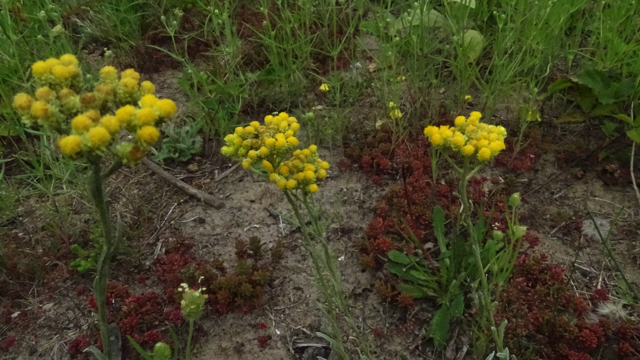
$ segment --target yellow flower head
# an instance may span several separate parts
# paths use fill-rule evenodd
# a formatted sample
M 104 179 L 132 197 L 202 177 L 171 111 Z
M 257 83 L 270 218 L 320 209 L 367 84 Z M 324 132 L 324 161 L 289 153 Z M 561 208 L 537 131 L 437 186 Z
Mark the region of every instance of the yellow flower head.
M 471 102 L 473 101 L 473 97 L 470 95 L 466 95 L 465 97 L 465 101 L 467 102 Z
M 113 95 L 114 91 L 113 87 L 105 85 L 98 85 L 94 90 L 94 92 L 99 94 L 103 97 L 106 98 L 111 98 Z
M 50 109 L 50 105 L 43 101 L 34 101 L 31 107 L 31 115 L 38 118 L 43 118 L 47 116 L 49 113 Z
M 255 134 L 255 128 L 251 126 L 248 126 L 244 128 L 244 133 L 247 134 L 251 135 Z
M 13 107 L 19 110 L 20 111 L 25 112 L 29 111 L 32 107 L 34 100 L 31 96 L 25 93 L 17 93 L 19 94 L 15 95 L 13 103 Z
M 43 61 L 38 61 L 32 65 L 32 72 L 34 76 L 39 77 L 40 77 L 46 74 L 51 70 L 51 66 L 47 63 Z
M 392 108 L 392 109 L 396 107 L 396 104 L 394 102 L 390 102 L 388 106 L 390 107 L 388 108 Z
M 449 139 L 453 137 L 453 131 L 447 128 L 441 128 L 439 132 L 439 133 L 443 139 Z
M 250 126 L 254 128 L 255 130 L 259 130 L 260 126 L 260 123 L 256 121 L 254 121 L 250 123 Z
M 503 141 L 494 141 L 489 144 L 489 148 L 494 156 L 495 155 L 496 155 L 501 151 L 505 149 L 505 145 Z
M 63 65 L 55 65 L 51 70 L 52 74 L 57 78 L 61 80 L 64 80 L 69 78 L 73 76 L 74 75 L 73 71 L 70 67 Z
M 317 146 L 312 144 L 312 146 L 311 144 L 308 148 L 311 153 L 316 153 L 317 151 Z
M 329 85 L 325 83 L 324 83 L 318 88 L 323 92 L 328 92 L 330 88 L 329 89 Z
M 482 118 L 482 114 L 481 113 L 477 111 L 474 111 L 470 113 L 470 117 L 474 117 L 478 119 L 481 119 Z
M 100 125 L 104 127 L 111 134 L 116 133 L 120 128 L 120 122 L 116 117 L 111 115 L 108 115 L 103 117 L 100 121 Z
M 160 135 L 159 131 L 156 127 L 152 126 L 143 126 L 137 133 L 138 138 L 142 140 L 143 142 L 148 143 L 153 143 L 157 141 Z
M 258 152 L 254 150 L 250 150 L 247 155 L 249 159 L 255 160 L 258 156 Z
M 148 108 L 144 108 L 139 110 L 136 116 L 142 125 L 153 125 L 156 117 L 156 115 L 153 109 Z
M 157 102 L 156 106 L 164 118 L 165 117 L 169 117 L 173 115 L 177 110 L 177 106 L 176 105 L 172 100 L 168 99 L 162 99 Z
M 431 136 L 430 141 L 434 146 L 439 146 L 442 142 L 442 136 L 438 133 L 436 133 Z
M 132 69 L 125 69 L 121 74 L 121 79 L 125 79 L 128 78 L 133 79 L 136 83 L 138 82 L 140 78 L 140 74 L 134 70 Z
M 465 140 L 463 136 L 459 133 L 457 133 L 451 140 L 451 144 L 458 148 L 460 148 L 464 146 L 465 142 Z
M 91 119 L 94 123 L 99 121 L 97 120 L 99 120 L 101 116 L 99 111 L 94 109 L 90 110 L 89 110 L 82 115 L 84 115 Z
M 489 141 L 485 139 L 480 139 L 482 140 L 478 140 L 477 146 L 480 148 L 487 147 L 489 145 Z
M 49 69 L 52 69 L 53 67 L 61 64 L 60 60 L 55 58 L 50 58 L 45 61 L 45 62 L 49 67 Z
M 313 171 L 307 170 L 308 171 L 304 171 L 304 178 L 308 180 L 310 180 L 314 178 L 315 177 L 315 173 Z
M 492 154 L 491 155 L 491 150 L 487 147 L 483 147 L 478 151 L 478 155 L 477 156 L 480 161 L 485 161 L 490 159 Z
M 462 147 L 461 152 L 464 156 L 468 156 L 472 155 L 475 151 L 475 150 L 474 146 L 470 145 L 464 145 L 466 146 Z
M 49 87 L 43 87 L 36 90 L 35 95 L 36 99 L 44 101 L 48 100 L 52 96 L 53 92 Z
M 259 152 L 260 156 L 265 157 L 269 155 L 270 154 L 270 150 L 267 148 L 263 146 L 258 150 L 258 154 Z
M 424 130 L 424 135 L 429 137 L 433 135 L 438 132 L 438 128 L 434 126 L 427 126 Z
M 467 119 L 463 116 L 459 116 L 455 118 L 454 122 L 455 126 L 461 126 L 465 124 L 466 120 Z
M 252 164 L 251 160 L 247 159 L 244 159 L 242 162 L 242 164 L 243 168 L 249 170 L 247 169 L 251 168 Z
M 319 189 L 317 185 L 316 184 L 312 184 L 308 187 L 308 191 L 311 193 L 316 193 Z
M 156 96 L 151 94 L 146 94 L 148 95 L 144 95 L 140 100 L 140 103 L 141 107 L 146 108 L 152 108 L 159 100 Z
M 281 189 L 285 189 L 286 185 L 287 185 L 287 181 L 283 179 L 281 179 L 276 182 L 276 186 Z
M 401 113 L 399 109 L 394 109 L 394 110 L 390 112 L 390 117 L 393 119 L 397 119 L 402 118 L 403 114 Z
M 148 95 L 154 95 L 155 93 L 155 86 L 149 81 L 143 81 L 140 85 L 140 89 L 143 94 Z
M 134 114 L 135 113 L 135 109 L 132 105 L 127 105 L 122 107 L 115 112 L 115 116 L 120 123 L 124 124 L 128 123 Z
M 273 165 L 268 161 L 267 160 L 263 160 L 262 165 L 269 173 L 273 173 L 274 171 Z
M 287 139 L 287 141 L 290 145 L 295 146 L 297 146 L 299 143 L 298 139 L 294 137 L 291 137 Z
M 285 146 L 287 142 L 286 141 L 285 139 L 279 139 L 277 140 L 276 141 L 276 148 L 280 149 L 281 148 Z
M 58 143 L 59 148 L 62 153 L 68 156 L 72 156 L 79 152 L 81 149 L 82 142 L 80 137 L 76 135 L 71 135 L 69 136 L 65 136 L 60 139 Z
M 116 79 L 117 75 L 117 71 L 115 67 L 111 66 L 104 66 L 100 71 L 100 76 L 104 79 L 110 79 L 108 80 Z
M 330 164 L 328 162 L 324 161 L 322 163 L 321 161 L 320 167 L 321 169 L 328 170 L 330 168 Z
M 108 130 L 101 126 L 97 126 L 90 129 L 88 133 L 88 138 L 90 143 L 94 148 L 98 148 L 103 147 L 111 140 L 111 136 L 108 131 Z
M 128 92 L 132 92 L 138 89 L 139 85 L 137 81 L 131 78 L 123 78 L 120 80 L 120 84 L 125 91 Z
M 67 66 L 72 65 L 78 65 L 78 62 L 77 57 L 71 54 L 65 54 L 60 57 L 60 61 L 63 65 Z
M 320 179 L 324 179 L 327 177 L 327 173 L 326 170 L 322 169 L 320 169 L 319 171 L 318 169 L 317 177 Z
M 71 123 L 72 129 L 79 133 L 83 133 L 89 130 L 94 124 L 92 120 L 86 116 L 84 115 L 79 115 L 72 119 Z
M 271 115 L 267 115 L 266 117 L 265 115 L 264 121 L 266 125 L 269 125 L 272 121 L 274 117 Z
M 264 140 L 265 145 L 271 147 L 275 145 L 276 144 L 276 140 L 272 138 L 268 138 Z
M 281 166 L 280 170 L 279 168 L 279 173 L 284 176 L 285 175 L 287 175 L 290 171 L 289 167 L 285 166 Z
M 286 188 L 289 190 L 294 189 L 297 185 L 297 181 L 292 179 L 289 179 L 286 184 Z

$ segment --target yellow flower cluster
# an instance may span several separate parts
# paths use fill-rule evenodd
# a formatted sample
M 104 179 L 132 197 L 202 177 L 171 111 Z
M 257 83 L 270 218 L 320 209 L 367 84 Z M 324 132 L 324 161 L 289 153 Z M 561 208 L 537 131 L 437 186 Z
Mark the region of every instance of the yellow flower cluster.
M 177 111 L 176 103 L 168 99 L 158 99 L 155 95 L 155 87 L 149 80 L 139 84 L 140 74 L 132 69 L 122 71 L 118 80 L 118 72 L 113 66 L 107 66 L 101 69 L 99 82 L 93 91 L 79 94 L 72 89 L 81 89 L 82 78 L 79 72 L 77 59 L 73 55 L 67 54 L 57 59 L 50 59 L 34 63 L 31 70 L 40 86 L 35 92 L 34 97 L 25 93 L 19 93 L 14 98 L 13 107 L 22 114 L 22 121 L 29 126 L 37 124 L 62 134 L 56 144 L 64 154 L 73 157 L 79 157 L 92 154 L 101 155 L 108 150 L 112 151 L 126 163 L 132 165 L 144 157 L 150 144 L 156 142 L 160 135 L 158 127 Z M 111 148 L 121 128 L 127 131 L 135 138 L 130 142 L 124 141 Z M 65 71 L 74 73 L 67 77 Z
M 269 115 L 264 118 L 264 126 L 255 121 L 246 127 L 238 127 L 233 134 L 226 135 L 225 140 L 227 145 L 221 149 L 222 154 L 240 160 L 244 169 L 259 168 L 266 170 L 269 180 L 284 190 L 300 190 L 310 194 L 318 191 L 317 182 L 326 178 L 329 164 L 318 157 L 317 146 L 312 145 L 302 150 L 294 150 L 300 143 L 295 136 L 300 128 L 296 118 L 283 112 L 275 116 Z
M 482 116 L 480 112 L 473 111 L 468 118 L 461 116 L 456 117 L 454 123 L 454 127 L 444 125 L 439 127 L 429 126 L 424 129 L 424 133 L 429 139 L 432 145 L 441 148 L 449 148 L 461 154 L 467 158 L 475 154 L 479 161 L 487 161 L 492 159 L 501 151 L 505 149 L 504 139 L 507 133 L 505 127 L 490 125 L 480 122 Z

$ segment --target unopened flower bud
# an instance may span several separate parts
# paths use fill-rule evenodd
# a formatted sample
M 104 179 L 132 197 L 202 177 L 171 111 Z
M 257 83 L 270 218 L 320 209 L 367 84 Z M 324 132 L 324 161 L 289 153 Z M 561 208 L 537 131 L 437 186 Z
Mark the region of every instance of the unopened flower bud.
M 514 226 L 514 235 L 516 239 L 524 237 L 527 231 L 527 227 L 526 226 L 522 226 L 518 225 L 516 226 Z
M 63 29 L 62 25 L 56 25 L 51 31 L 51 35 L 55 37 L 56 36 L 58 36 L 64 33 L 64 27 Z
M 187 284 L 182 284 L 182 289 L 180 289 L 183 293 L 183 297 L 181 303 L 181 311 L 184 318 L 190 321 L 194 321 L 201 317 L 204 311 L 205 307 L 205 302 L 208 296 L 201 293 L 204 289 L 200 289 L 196 290 L 189 289 Z
M 509 205 L 512 207 L 517 207 L 521 202 L 521 200 L 520 193 L 513 193 L 509 199 Z
M 153 355 L 153 360 L 169 360 L 171 356 L 171 350 L 169 346 L 165 343 L 161 342 L 159 342 L 154 346 Z
M 502 231 L 496 230 L 494 231 L 493 232 L 493 238 L 497 241 L 503 241 L 505 235 Z

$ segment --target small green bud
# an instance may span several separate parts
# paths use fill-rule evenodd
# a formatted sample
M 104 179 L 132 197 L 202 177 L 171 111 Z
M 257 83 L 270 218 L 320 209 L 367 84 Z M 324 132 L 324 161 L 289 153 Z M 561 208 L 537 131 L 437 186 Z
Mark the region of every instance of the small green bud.
M 158 342 L 154 347 L 153 356 L 153 360 L 169 360 L 171 356 L 171 350 L 170 348 L 167 344 L 162 342 Z
M 493 233 L 493 238 L 497 241 L 503 241 L 505 235 L 502 231 L 496 230 Z
M 514 235 L 516 239 L 521 238 L 525 235 L 527 231 L 527 227 L 526 226 L 522 226 L 518 225 L 514 227 Z
M 517 207 L 521 202 L 521 200 L 520 193 L 513 193 L 509 199 L 509 205 L 512 207 Z
M 187 320 L 192 321 L 196 320 L 201 317 L 205 309 L 205 302 L 208 296 L 201 293 L 204 289 L 193 290 L 188 288 L 187 284 L 181 284 L 181 288 L 177 289 L 183 293 L 183 297 L 181 303 L 181 310 L 183 317 Z

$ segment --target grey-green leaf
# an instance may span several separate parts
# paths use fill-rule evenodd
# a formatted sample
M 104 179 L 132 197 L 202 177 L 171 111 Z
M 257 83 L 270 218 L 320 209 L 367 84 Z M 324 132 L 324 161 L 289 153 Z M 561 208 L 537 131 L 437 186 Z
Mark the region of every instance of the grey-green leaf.
M 406 265 L 410 264 L 411 262 L 408 256 L 405 254 L 401 252 L 396 251 L 392 251 L 388 253 L 388 257 L 394 262 Z
M 433 338 L 437 346 L 441 348 L 441 347 L 445 346 L 449 336 L 450 320 L 450 310 L 448 306 L 444 305 L 435 313 L 433 318 L 431 321 L 427 334 L 428 336 Z
M 479 32 L 475 30 L 467 30 L 464 34 L 464 45 L 467 49 L 467 58 L 468 62 L 474 62 L 480 55 L 482 51 L 484 43 L 483 35 Z
M 458 293 L 455 297 L 451 304 L 450 308 L 450 312 L 452 317 L 461 317 L 464 311 L 464 294 L 462 293 Z

